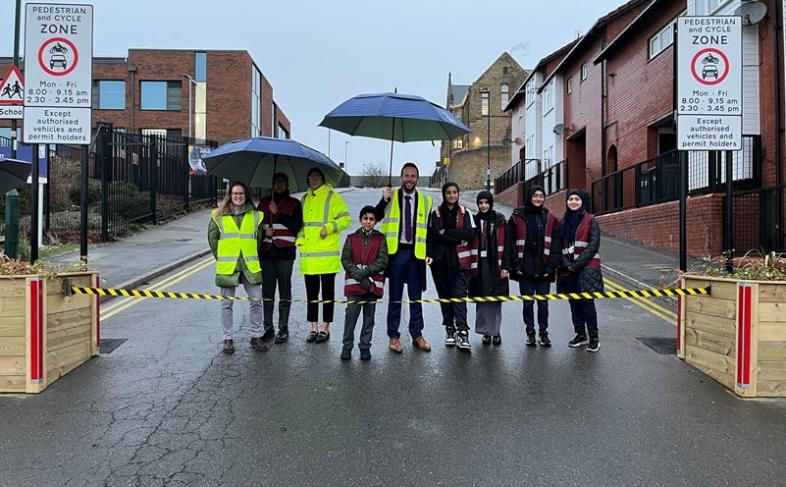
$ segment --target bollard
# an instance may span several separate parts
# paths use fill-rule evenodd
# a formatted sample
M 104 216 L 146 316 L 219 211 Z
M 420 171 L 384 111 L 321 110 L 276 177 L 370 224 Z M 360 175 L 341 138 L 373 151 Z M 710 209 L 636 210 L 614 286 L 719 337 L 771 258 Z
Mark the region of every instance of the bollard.
M 14 259 L 18 258 L 19 223 L 20 213 L 20 202 L 19 195 L 16 189 L 12 189 L 5 194 L 6 201 L 5 212 L 5 244 L 4 251 L 7 256 Z

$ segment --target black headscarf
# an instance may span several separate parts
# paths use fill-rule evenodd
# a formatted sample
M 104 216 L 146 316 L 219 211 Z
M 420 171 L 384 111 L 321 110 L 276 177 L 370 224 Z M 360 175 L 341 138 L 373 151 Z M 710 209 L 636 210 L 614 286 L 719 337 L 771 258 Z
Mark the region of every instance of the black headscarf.
M 287 174 L 282 172 L 280 172 L 275 174 L 273 178 L 273 183 L 275 180 L 280 178 L 285 180 L 287 184 L 287 189 L 281 194 L 277 193 L 273 190 L 271 193 L 271 197 L 272 201 L 277 202 L 281 201 L 289 197 L 289 190 L 288 186 L 289 184 L 289 180 Z M 324 180 L 324 174 L 323 177 Z
M 495 213 L 493 209 L 494 205 L 494 199 L 492 193 L 488 191 L 484 190 L 478 193 L 476 200 L 479 206 L 480 201 L 484 199 L 487 200 L 490 206 L 489 211 L 485 212 L 478 211 L 478 217 L 483 220 L 491 220 L 495 217 Z
M 532 197 L 536 191 L 541 191 L 545 196 L 545 192 L 542 186 L 538 185 L 533 185 L 528 189 L 526 197 L 523 205 L 525 210 L 525 211 L 535 213 L 540 212 L 544 209 L 544 205 L 538 206 L 532 205 Z
M 582 201 L 582 206 L 577 210 L 573 211 L 566 207 L 566 211 L 564 216 L 563 237 L 569 242 L 575 241 L 575 234 L 580 223 L 587 210 L 589 202 L 589 195 L 581 189 L 570 189 L 566 195 L 566 204 L 568 198 L 573 195 L 576 195 L 580 197 Z

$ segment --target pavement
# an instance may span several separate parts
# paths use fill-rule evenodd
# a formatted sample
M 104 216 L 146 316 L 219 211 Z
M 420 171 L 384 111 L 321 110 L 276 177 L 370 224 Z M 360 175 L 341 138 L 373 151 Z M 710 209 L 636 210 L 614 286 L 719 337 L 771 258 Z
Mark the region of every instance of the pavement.
M 249 348 L 248 306 L 236 303 L 236 353 L 229 357 L 220 352 L 221 333 L 218 304 L 210 301 L 138 300 L 122 298 L 102 306 L 102 329 L 106 343 L 121 343 L 52 384 L 42 395 L 0 395 L 3 440 L 0 444 L 0 469 L 5 486 L 188 486 L 295 485 L 300 486 L 475 485 L 479 486 L 780 485 L 786 473 L 786 401 L 740 399 L 665 349 L 644 344 L 674 340 L 675 327 L 627 299 L 597 301 L 602 349 L 596 354 L 565 346 L 573 334 L 566 302 L 550 303 L 550 333 L 555 346 L 549 349 L 524 347 L 519 303 L 503 304 L 502 346 L 483 346 L 478 335 L 472 333 L 472 354 L 444 347 L 439 306 L 424 305 L 425 336 L 435 347 L 431 353 L 416 351 L 406 339 L 401 356 L 386 349 L 385 324 L 386 304 L 378 304 L 371 362 L 338 360 L 345 310 L 338 306 L 330 340 L 323 344 L 306 344 L 305 304 L 293 303 L 289 341 L 261 354 Z M 213 292 L 214 271 L 207 257 L 152 280 L 151 285 L 178 291 Z M 378 190 L 356 190 L 343 194 L 351 214 L 379 198 Z M 125 247 L 124 261 L 136 261 L 140 270 L 153 268 L 132 247 Z M 305 298 L 297 267 L 293 285 L 294 299 Z M 204 219 L 195 225 L 204 243 Z M 425 296 L 436 296 L 432 281 Z M 470 306 L 469 322 L 474 323 L 474 306 Z M 168 225 L 185 227 L 182 219 Z

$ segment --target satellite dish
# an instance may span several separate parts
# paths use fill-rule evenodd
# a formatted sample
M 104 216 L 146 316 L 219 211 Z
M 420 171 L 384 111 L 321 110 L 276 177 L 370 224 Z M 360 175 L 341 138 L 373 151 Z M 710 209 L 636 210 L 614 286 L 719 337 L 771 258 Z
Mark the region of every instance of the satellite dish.
M 749 26 L 754 25 L 764 19 L 767 14 L 767 7 L 764 3 L 757 1 L 749 1 L 741 3 L 741 6 L 733 13 L 742 17 L 742 24 Z
M 563 135 L 564 131 L 564 124 L 562 123 L 558 123 L 560 124 L 556 124 L 553 128 L 553 133 L 560 136 Z

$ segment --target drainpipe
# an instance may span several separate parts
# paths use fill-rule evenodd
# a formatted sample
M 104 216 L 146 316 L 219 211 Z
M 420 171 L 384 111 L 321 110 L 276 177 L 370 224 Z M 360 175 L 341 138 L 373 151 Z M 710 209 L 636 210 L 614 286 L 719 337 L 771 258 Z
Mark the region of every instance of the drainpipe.
M 781 63 L 783 59 L 779 41 L 782 36 L 783 23 L 782 18 L 784 11 L 779 12 L 782 6 L 781 0 L 772 0 L 773 37 L 775 80 L 774 86 L 776 106 L 775 171 L 776 199 L 775 218 L 777 231 L 775 245 L 780 250 L 784 249 L 783 228 L 783 159 L 782 149 L 783 126 L 783 102 L 782 91 L 784 87 L 781 80 Z
M 136 102 L 135 104 L 136 96 L 136 87 L 135 76 L 137 72 L 137 67 L 134 65 L 128 65 L 128 71 L 130 75 L 131 83 L 131 112 L 130 133 L 133 134 L 135 133 L 135 122 Z

